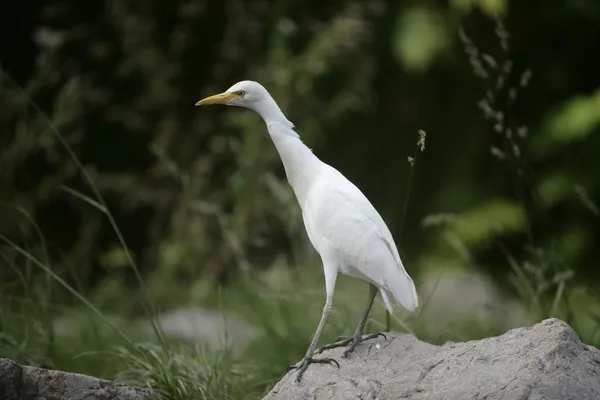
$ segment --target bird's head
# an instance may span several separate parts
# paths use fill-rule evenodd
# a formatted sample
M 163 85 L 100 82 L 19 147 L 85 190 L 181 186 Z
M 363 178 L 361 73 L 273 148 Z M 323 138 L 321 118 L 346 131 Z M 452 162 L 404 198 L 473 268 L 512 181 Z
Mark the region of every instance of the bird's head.
M 232 86 L 226 91 L 222 93 L 207 97 L 199 101 L 195 105 L 197 106 L 215 104 L 220 104 L 244 107 L 256 110 L 260 104 L 270 99 L 270 96 L 266 89 L 259 83 L 252 81 L 245 80 L 237 83 Z
M 204 98 L 195 104 L 197 106 L 215 104 L 220 104 L 243 107 L 250 109 L 258 113 L 265 121 L 278 122 L 289 128 L 289 134 L 297 137 L 297 133 L 293 132 L 294 124 L 284 116 L 276 102 L 262 85 L 254 81 L 245 80 L 237 83 L 232 86 L 226 91 L 222 93 Z

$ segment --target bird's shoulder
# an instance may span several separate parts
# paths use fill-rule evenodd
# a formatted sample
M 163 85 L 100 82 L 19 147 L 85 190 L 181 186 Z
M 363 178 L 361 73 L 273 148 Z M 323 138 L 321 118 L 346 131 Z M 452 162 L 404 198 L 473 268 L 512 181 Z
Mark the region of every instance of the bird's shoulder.
M 320 177 L 309 191 L 306 205 L 303 210 L 306 226 L 312 241 L 319 246 L 325 243 L 351 259 L 357 264 L 361 264 L 357 260 L 367 262 L 383 254 L 390 254 L 395 261 L 395 265 L 402 267 L 400 256 L 391 233 L 383 219 L 361 190 L 335 169 L 331 174 Z
M 340 173 L 336 170 L 332 168 L 327 168 L 314 180 L 309 189 L 307 195 L 307 203 L 314 209 L 320 209 L 332 207 L 336 207 L 351 205 L 358 205 L 364 201 L 360 198 L 364 196 L 359 189 Z
M 353 184 L 345 178 L 334 175 L 322 180 L 312 188 L 307 199 L 307 203 L 303 210 L 306 226 L 312 242 L 319 248 L 325 245 L 333 248 L 357 267 L 375 259 L 382 260 L 391 255 L 397 265 L 401 265 L 398 252 L 391 234 L 384 221 L 363 193 Z
M 309 190 L 307 198 L 315 207 L 320 206 L 325 207 L 334 205 L 343 207 L 348 206 L 356 208 L 364 213 L 370 214 L 377 211 L 360 189 L 338 171 L 331 167 L 317 178 Z
M 320 177 L 310 189 L 306 200 L 307 209 L 311 211 L 317 219 L 323 223 L 338 224 L 342 223 L 346 224 L 351 223 L 356 224 L 373 225 L 385 239 L 393 241 L 391 234 L 384 221 L 375 208 L 360 189 L 336 170 L 332 168 L 327 173 Z

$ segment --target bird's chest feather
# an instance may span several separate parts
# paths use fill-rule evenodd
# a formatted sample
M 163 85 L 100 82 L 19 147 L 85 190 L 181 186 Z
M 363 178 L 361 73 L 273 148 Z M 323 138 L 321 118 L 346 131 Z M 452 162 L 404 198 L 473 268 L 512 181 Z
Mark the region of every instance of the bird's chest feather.
M 309 239 L 317 251 L 322 255 L 326 252 L 336 252 L 341 272 L 350 273 L 347 269 L 363 263 L 368 255 L 369 242 L 375 233 L 374 226 L 343 197 L 330 188 L 324 187 L 319 191 L 315 191 L 307 199 L 303 207 L 303 219 Z

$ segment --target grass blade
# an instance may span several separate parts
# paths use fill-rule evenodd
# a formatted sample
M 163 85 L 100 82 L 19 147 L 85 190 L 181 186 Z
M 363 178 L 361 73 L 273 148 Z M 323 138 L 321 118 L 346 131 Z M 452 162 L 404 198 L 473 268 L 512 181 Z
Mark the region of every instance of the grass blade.
M 125 340 L 130 344 L 133 345 L 133 343 L 127 335 L 121 330 L 96 307 L 88 300 L 64 280 L 50 269 L 50 268 L 21 247 L 2 234 L 0 234 L 0 240 L 4 241 L 5 243 L 45 272 L 66 289 L 112 328 Z

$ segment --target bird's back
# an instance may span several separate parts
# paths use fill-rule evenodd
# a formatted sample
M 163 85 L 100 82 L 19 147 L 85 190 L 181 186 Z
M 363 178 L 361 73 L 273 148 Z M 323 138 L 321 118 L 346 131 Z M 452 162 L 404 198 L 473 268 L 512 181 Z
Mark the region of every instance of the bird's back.
M 386 295 L 391 293 L 398 303 L 411 311 L 418 306 L 417 294 L 412 280 L 405 270 L 390 232 L 380 215 L 360 190 L 335 169 L 325 164 L 323 171 L 316 177 L 302 202 L 303 215 L 307 231 L 311 241 L 319 253 L 326 249 L 335 251 L 338 257 L 338 269 L 344 274 L 369 281 L 382 289 L 382 294 L 387 307 L 391 308 Z

